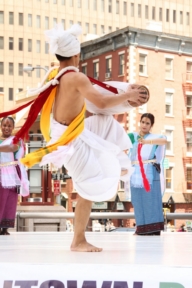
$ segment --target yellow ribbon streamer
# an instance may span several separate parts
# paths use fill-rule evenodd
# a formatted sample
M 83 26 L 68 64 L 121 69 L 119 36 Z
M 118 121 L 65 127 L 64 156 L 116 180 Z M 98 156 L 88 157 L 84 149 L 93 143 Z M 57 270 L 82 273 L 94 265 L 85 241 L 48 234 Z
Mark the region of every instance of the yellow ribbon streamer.
M 66 145 L 72 141 L 81 134 L 84 129 L 84 122 L 86 107 L 85 103 L 83 107 L 83 108 L 79 115 L 75 118 L 67 128 L 65 132 L 64 132 L 58 140 L 58 141 L 51 145 L 38 149 L 38 150 L 31 153 L 27 154 L 24 158 L 20 159 L 21 163 L 28 167 L 30 167 L 40 162 L 41 161 L 43 156 L 56 150 L 57 150 L 58 146 L 61 146 Z
M 40 162 L 45 155 L 54 151 L 57 150 L 58 146 L 61 146 L 66 145 L 72 141 L 79 135 L 80 135 L 84 128 L 84 117 L 86 109 L 86 105 L 84 103 L 84 106 L 82 110 L 78 116 L 72 121 L 65 131 L 58 140 L 58 141 L 53 144 L 37 150 L 31 153 L 27 154 L 24 158 L 20 159 L 21 163 L 28 167 L 30 167 Z M 57 87 L 55 87 L 51 92 L 43 107 L 41 115 L 40 125 L 41 131 L 46 141 L 50 140 L 49 132 L 50 134 L 50 116 L 52 108 L 56 93 Z M 58 73 L 58 69 L 55 69 L 50 73 L 48 77 L 48 81 L 54 78 Z

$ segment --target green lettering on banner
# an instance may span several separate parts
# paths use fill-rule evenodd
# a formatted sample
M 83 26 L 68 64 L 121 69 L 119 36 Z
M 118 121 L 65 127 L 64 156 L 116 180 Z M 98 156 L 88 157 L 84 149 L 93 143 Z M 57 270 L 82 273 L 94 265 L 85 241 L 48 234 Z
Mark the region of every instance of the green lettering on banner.
M 159 288 L 186 288 L 184 286 L 178 283 L 165 282 L 161 282 Z

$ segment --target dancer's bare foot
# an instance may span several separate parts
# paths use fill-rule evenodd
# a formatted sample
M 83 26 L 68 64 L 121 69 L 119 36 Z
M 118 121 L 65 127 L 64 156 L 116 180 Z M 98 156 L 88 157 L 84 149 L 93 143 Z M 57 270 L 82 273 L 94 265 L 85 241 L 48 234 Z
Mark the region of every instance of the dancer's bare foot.
M 128 172 L 128 170 L 126 168 L 125 170 L 121 170 L 121 176 L 123 176 L 127 174 Z
M 72 244 L 70 249 L 72 250 L 70 251 L 81 252 L 101 252 L 103 249 L 92 245 L 85 240 L 86 241 L 83 241 L 77 245 Z

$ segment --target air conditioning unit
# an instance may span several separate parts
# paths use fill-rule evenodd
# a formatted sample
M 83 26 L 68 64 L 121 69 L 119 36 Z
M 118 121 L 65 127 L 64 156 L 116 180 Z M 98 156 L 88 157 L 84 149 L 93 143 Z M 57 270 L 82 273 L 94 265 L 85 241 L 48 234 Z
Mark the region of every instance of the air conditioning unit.
M 105 78 L 110 78 L 111 77 L 111 73 L 109 72 L 107 73 L 105 73 Z

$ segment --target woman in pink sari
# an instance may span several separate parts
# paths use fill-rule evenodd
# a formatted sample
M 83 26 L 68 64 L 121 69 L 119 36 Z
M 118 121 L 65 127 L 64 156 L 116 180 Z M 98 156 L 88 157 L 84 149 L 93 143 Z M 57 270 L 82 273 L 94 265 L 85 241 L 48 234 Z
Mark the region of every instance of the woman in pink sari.
M 19 159 L 24 155 L 24 147 L 23 142 L 20 141 L 19 145 L 17 144 L 12 144 L 13 135 L 12 137 L 11 135 L 14 128 L 14 119 L 11 117 L 6 117 L 1 120 L 1 124 L 0 149 L 0 235 L 9 235 L 8 228 L 12 228 L 14 227 L 16 211 L 18 195 L 21 190 L 21 196 L 27 196 L 29 193 L 29 183 L 27 178 L 27 174 L 23 165 L 19 163 Z

